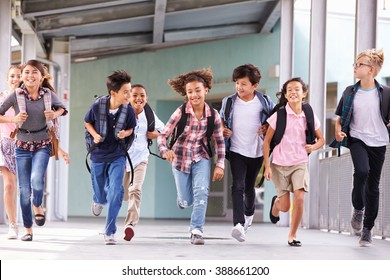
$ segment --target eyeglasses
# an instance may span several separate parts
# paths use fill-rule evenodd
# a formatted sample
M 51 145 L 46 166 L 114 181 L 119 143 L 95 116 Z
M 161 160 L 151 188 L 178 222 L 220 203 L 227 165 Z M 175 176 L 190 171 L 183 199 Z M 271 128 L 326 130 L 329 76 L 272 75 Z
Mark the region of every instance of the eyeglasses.
M 368 64 L 362 63 L 354 63 L 351 65 L 355 68 L 360 68 L 362 66 L 366 66 L 371 67 L 373 66 Z

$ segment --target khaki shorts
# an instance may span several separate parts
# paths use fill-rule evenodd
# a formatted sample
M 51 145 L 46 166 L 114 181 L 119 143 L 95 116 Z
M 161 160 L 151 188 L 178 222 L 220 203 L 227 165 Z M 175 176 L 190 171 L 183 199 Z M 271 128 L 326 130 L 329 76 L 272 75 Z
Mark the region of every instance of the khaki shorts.
M 296 190 L 303 188 L 305 192 L 309 192 L 309 175 L 307 167 L 307 163 L 291 166 L 281 166 L 271 163 L 270 167 L 272 172 L 272 180 L 275 185 L 277 196 L 280 197 L 285 194 L 289 192 L 293 192 Z

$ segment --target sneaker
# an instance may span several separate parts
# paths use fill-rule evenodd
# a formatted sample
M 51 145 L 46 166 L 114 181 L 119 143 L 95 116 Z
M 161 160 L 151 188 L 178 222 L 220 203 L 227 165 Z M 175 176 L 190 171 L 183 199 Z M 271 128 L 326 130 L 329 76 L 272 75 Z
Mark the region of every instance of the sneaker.
M 202 236 L 198 234 L 191 234 L 191 244 L 196 245 L 203 245 L 205 244 L 204 240 Z
M 231 233 L 232 237 L 236 239 L 236 240 L 240 242 L 244 242 L 245 240 L 245 231 L 243 226 L 239 223 L 233 227 L 233 228 Z
M 125 236 L 124 234 L 124 240 L 128 241 L 132 241 L 131 240 L 134 236 L 134 229 L 133 225 L 129 224 L 127 225 L 126 226 L 124 232 Z
M 185 207 L 181 205 L 178 199 L 177 200 L 177 207 L 182 210 L 186 208 Z
M 114 234 L 108 235 L 104 234 L 106 235 L 104 235 L 105 245 L 115 245 L 116 243 L 115 236 Z
M 363 223 L 364 209 L 362 210 L 358 210 L 354 209 L 353 214 L 351 219 L 351 223 L 352 229 L 355 235 L 360 235 L 362 231 L 363 227 Z
M 18 237 L 18 226 L 15 224 L 13 223 L 9 225 L 8 235 L 7 238 L 10 239 L 17 239 Z
M 95 216 L 100 216 L 101 213 L 103 209 L 103 205 L 93 202 L 91 209 L 92 210 L 92 214 Z
M 248 216 L 245 215 L 244 217 L 245 219 L 244 230 L 246 234 L 249 229 L 251 227 L 254 215 Z
M 372 244 L 371 230 L 367 229 L 368 228 L 363 228 L 361 233 L 361 237 L 359 241 L 360 246 L 363 247 L 370 247 Z

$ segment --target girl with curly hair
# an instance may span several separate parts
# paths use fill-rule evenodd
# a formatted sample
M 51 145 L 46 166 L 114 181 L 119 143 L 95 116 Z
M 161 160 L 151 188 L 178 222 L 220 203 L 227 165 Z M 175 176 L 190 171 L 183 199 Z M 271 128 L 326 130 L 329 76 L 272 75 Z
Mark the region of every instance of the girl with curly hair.
M 198 245 L 204 245 L 203 232 L 203 228 L 205 221 L 210 181 L 211 157 L 207 144 L 206 134 L 208 127 L 208 120 L 213 114 L 214 118 L 214 129 L 212 133 L 212 137 L 217 157 L 217 163 L 213 173 L 212 181 L 222 180 L 224 173 L 224 165 L 225 149 L 221 123 L 221 119 L 217 111 L 212 108 L 205 102 L 205 98 L 212 86 L 212 74 L 211 69 L 202 69 L 193 71 L 180 75 L 173 79 L 168 81 L 173 90 L 183 96 L 186 96 L 187 102 L 175 110 L 171 116 L 162 132 L 158 138 L 158 145 L 161 155 L 169 161 L 172 165 L 172 170 L 176 185 L 177 193 L 177 206 L 182 209 L 193 206 L 189 230 L 191 237 L 191 244 Z M 184 129 L 171 148 L 167 146 L 167 139 L 172 134 L 182 117 L 182 112 L 186 113 L 186 124 Z

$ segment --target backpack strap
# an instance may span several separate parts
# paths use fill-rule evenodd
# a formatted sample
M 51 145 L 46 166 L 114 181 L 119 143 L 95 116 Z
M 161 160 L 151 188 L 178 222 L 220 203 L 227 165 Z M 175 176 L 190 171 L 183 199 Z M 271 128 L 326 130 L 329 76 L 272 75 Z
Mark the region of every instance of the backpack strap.
M 109 106 L 108 106 L 110 97 L 108 96 L 104 96 L 100 98 L 99 99 L 99 120 L 98 118 L 99 124 L 99 133 L 102 138 L 101 142 L 103 142 L 104 141 L 107 134 L 107 116 L 109 112 Z
M 206 136 L 207 142 L 207 146 L 206 148 L 202 140 L 202 142 L 201 142 L 204 147 L 206 150 L 210 158 L 214 155 L 213 154 L 211 146 L 211 139 L 214 131 L 215 125 L 215 111 L 213 107 L 209 104 L 208 103 L 211 113 L 211 117 L 210 115 L 207 119 L 207 127 Z
M 153 132 L 155 129 L 155 119 L 153 111 L 147 102 L 144 107 L 145 114 L 147 121 L 147 131 L 149 132 Z M 152 143 L 152 139 L 148 139 L 148 146 L 151 146 L 153 142 Z
M 283 137 L 286 127 L 286 122 L 287 114 L 285 106 L 281 106 L 277 111 L 277 119 L 275 131 L 274 135 L 271 141 L 270 148 L 270 155 L 276 145 L 278 145 Z
M 306 143 L 309 144 L 314 144 L 316 141 L 315 130 L 315 126 L 314 113 L 312 108 L 308 103 L 304 103 L 303 106 L 303 111 L 304 111 L 307 124 L 307 128 L 305 132 L 306 136 Z
M 181 106 L 181 117 L 175 128 L 172 133 L 170 139 L 168 146 L 169 149 L 172 149 L 173 146 L 177 140 L 184 130 L 184 129 L 186 125 L 188 116 L 187 115 L 185 111 L 187 102 L 186 102 L 182 105 Z
M 153 132 L 155 129 L 155 118 L 154 113 L 149 104 L 147 102 L 144 107 L 145 114 L 147 121 L 147 131 L 149 132 Z M 151 139 L 147 139 L 148 145 L 148 149 L 150 154 L 155 156 L 161 159 L 166 160 L 166 159 L 157 154 L 153 153 L 150 149 L 153 143 L 153 140 Z
M 228 125 L 228 120 L 230 113 L 232 104 L 233 100 L 232 102 L 232 97 L 229 97 L 227 100 L 224 113 L 224 119 L 223 119 L 225 127 L 228 128 L 229 128 Z
M 24 92 L 21 88 L 17 88 L 16 90 L 16 94 L 17 102 L 19 109 L 20 112 L 26 112 L 26 104 Z M 17 124 L 17 128 L 20 128 L 22 126 L 23 122 L 18 122 Z
M 44 103 L 45 109 L 46 111 L 50 111 L 52 110 L 52 106 L 51 93 L 50 91 L 44 90 L 44 92 L 45 92 L 43 97 L 44 99 Z M 46 123 L 49 130 L 53 130 L 55 128 L 52 120 L 47 120 Z

